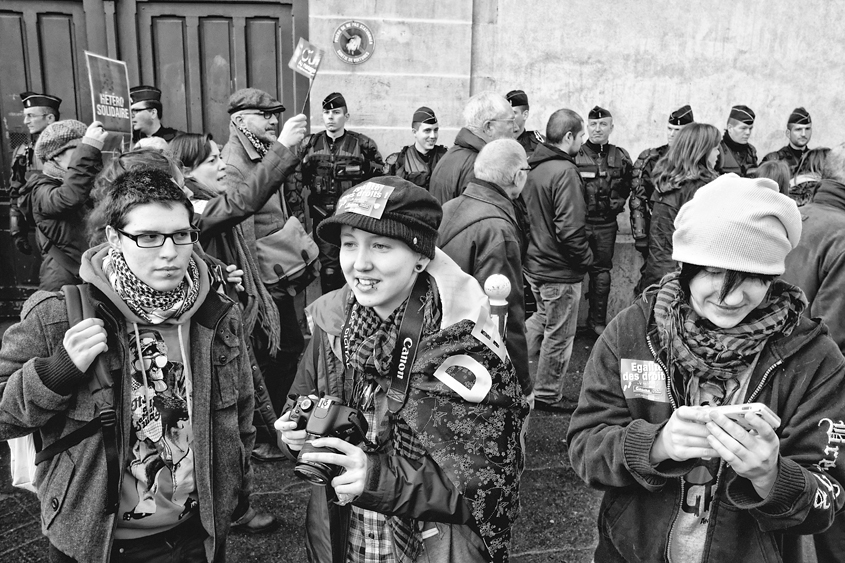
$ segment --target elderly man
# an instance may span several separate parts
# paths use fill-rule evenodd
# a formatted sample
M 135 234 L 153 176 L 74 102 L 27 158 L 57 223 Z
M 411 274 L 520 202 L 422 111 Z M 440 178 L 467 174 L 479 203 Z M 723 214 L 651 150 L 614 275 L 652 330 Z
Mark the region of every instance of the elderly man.
M 493 91 L 484 91 L 470 98 L 463 112 L 465 125 L 456 136 L 455 143 L 447 152 L 432 173 L 430 191 L 442 204 L 460 195 L 470 181 L 474 179 L 474 163 L 481 148 L 487 143 L 497 139 L 514 138 L 517 130 L 512 108 L 505 98 Z
M 398 152 L 390 155 L 385 159 L 386 175 L 394 175 L 412 182 L 417 185 L 428 189 L 432 171 L 436 166 L 447 150 L 445 146 L 436 144 L 439 136 L 439 125 L 438 120 L 433 110 L 424 106 L 417 109 L 414 113 L 411 126 L 415 141 L 413 145 L 406 146 Z
M 443 207 L 443 218 L 439 230 L 438 246 L 452 258 L 463 270 L 476 278 L 482 286 L 491 275 L 502 274 L 511 282 L 511 290 L 508 296 L 508 314 L 506 328 L 506 346 L 513 362 L 525 396 L 530 396 L 533 387 L 528 370 L 528 355 L 524 326 L 525 317 L 522 255 L 527 246 L 527 239 L 519 224 L 514 203 L 521 193 L 527 178 L 528 165 L 525 151 L 517 141 L 510 139 L 501 139 L 485 144 L 474 163 L 474 179 L 470 181 L 462 195 L 445 203 Z
M 754 126 L 756 115 L 748 106 L 742 105 L 732 106 L 723 139 L 720 145 L 720 172 L 724 174 L 735 173 L 746 178 L 757 166 L 757 155 L 756 148 L 748 142 Z
M 161 98 L 162 91 L 154 86 L 140 85 L 130 89 L 131 110 L 133 130 L 133 143 L 145 137 L 159 137 L 168 142 L 178 135 L 180 131 L 162 125 L 161 121 L 163 117 Z
M 767 154 L 760 163 L 776 160 L 784 161 L 789 167 L 790 173 L 793 177 L 803 157 L 809 149 L 808 144 L 812 136 L 812 121 L 810 115 L 805 108 L 799 107 L 794 109 L 788 118 L 785 134 L 788 140 L 788 144 L 777 151 Z

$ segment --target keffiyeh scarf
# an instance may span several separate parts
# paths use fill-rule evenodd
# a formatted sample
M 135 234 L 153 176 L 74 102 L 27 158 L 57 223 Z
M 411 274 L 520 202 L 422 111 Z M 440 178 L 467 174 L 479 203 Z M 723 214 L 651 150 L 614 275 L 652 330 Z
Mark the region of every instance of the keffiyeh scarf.
M 197 299 L 200 287 L 200 272 L 193 258 L 189 262 L 186 276 L 178 287 L 168 292 L 157 291 L 139 279 L 130 269 L 122 253 L 112 248 L 103 261 L 103 270 L 115 292 L 135 314 L 149 324 L 160 324 L 171 318 L 177 318 L 192 307 Z
M 249 140 L 251 144 L 259 154 L 262 159 L 265 157 L 268 152 L 270 145 L 261 141 L 258 137 L 242 125 L 236 124 L 237 129 Z

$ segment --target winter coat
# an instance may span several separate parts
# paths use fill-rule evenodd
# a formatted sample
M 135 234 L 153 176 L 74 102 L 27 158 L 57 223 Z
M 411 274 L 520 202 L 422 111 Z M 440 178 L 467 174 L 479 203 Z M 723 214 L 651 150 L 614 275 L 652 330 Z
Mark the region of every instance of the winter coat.
M 455 143 L 446 153 L 434 169 L 431 176 L 429 191 L 442 204 L 457 197 L 462 193 L 469 182 L 475 179 L 474 168 L 475 161 L 481 149 L 485 146 L 486 142 L 464 126 L 458 133 L 455 139 Z
M 225 543 L 234 511 L 241 515 L 247 508 L 252 476 L 250 460 L 255 431 L 252 425 L 253 387 L 246 340 L 239 311 L 228 298 L 211 291 L 191 318 L 190 355 L 193 389 L 194 475 L 202 525 L 210 535 L 205 544 L 208 561 L 225 559 Z M 61 343 L 68 326 L 66 307 L 61 293 L 36 292 L 24 305 L 20 322 L 6 331 L 0 353 L 0 439 L 5 440 L 39 430 L 44 447 L 90 422 L 95 416 L 95 405 L 86 383 L 72 384 L 81 377 Z M 97 433 L 38 466 L 35 479 L 41 507 L 42 531 L 56 548 L 79 561 L 108 561 L 119 514 L 105 514 L 107 471 L 101 433 Z M 121 469 L 131 460 L 131 369 L 123 315 L 94 284 L 90 289 L 96 310 L 110 336 L 105 362 L 115 378 L 115 408 L 118 420 L 118 452 Z M 66 395 L 55 390 L 57 380 L 72 388 Z M 194 255 L 203 276 L 205 268 Z
M 682 478 L 698 460 L 665 461 L 655 466 L 649 460 L 651 447 L 674 410 L 683 403 L 684 376 L 676 369 L 677 380 L 666 383 L 666 351 L 655 352 L 659 345 L 653 314 L 655 291 L 651 291 L 613 319 L 595 345 L 585 370 L 579 403 L 570 423 L 567 439 L 573 469 L 589 486 L 605 491 L 598 516 L 599 540 L 595 563 L 632 561 L 649 562 L 666 561 L 672 526 L 685 497 Z M 710 563 L 729 561 L 746 562 L 803 561 L 797 535 L 820 533 L 833 522 L 835 512 L 845 507 L 845 459 L 837 454 L 843 430 L 845 360 L 820 323 L 803 318 L 789 336 L 774 335 L 766 345 L 752 371 L 745 402 L 764 402 L 780 417 L 778 475 L 768 498 L 760 499 L 749 480 L 740 477 L 722 460 L 716 479 L 716 489 L 709 506 L 709 521 L 701 562 Z M 655 362 L 659 368 L 644 379 L 635 371 L 621 371 L 624 359 Z
M 506 345 L 519 377 L 524 395 L 529 395 L 533 388 L 528 368 L 528 356 L 524 324 L 525 320 L 524 291 L 521 252 L 522 239 L 513 202 L 499 186 L 480 180 L 470 182 L 463 194 L 443 205 L 443 217 L 439 230 L 438 246 L 457 263 L 463 271 L 473 276 L 483 288 L 489 276 L 496 274 L 504 275 L 511 282 L 511 291 L 507 297 L 508 311 Z
M 830 335 L 841 350 L 845 351 L 845 295 L 842 288 L 845 283 L 845 184 L 826 179 L 821 182 L 813 202 L 801 207 L 802 223 L 802 232 L 799 244 L 788 254 L 783 279 L 800 287 L 810 303 L 804 313 L 810 318 L 820 318 L 830 327 Z
M 586 206 L 582 191 L 582 181 L 573 157 L 559 149 L 547 144 L 541 144 L 529 160 L 530 171 L 522 195 L 526 202 L 531 223 L 531 238 L 524 264 L 526 273 L 538 282 L 563 283 L 580 283 L 594 259 L 586 233 Z
M 462 272 L 440 249 L 425 271 L 434 281 L 442 308 L 441 331 L 422 340 L 412 370 L 410 389 L 405 407 L 400 412 L 414 432 L 414 412 L 427 420 L 429 425 L 453 424 L 456 413 L 472 408 L 480 418 L 489 417 L 500 422 L 498 437 L 488 436 L 484 452 L 499 457 L 495 467 L 521 471 L 523 454 L 519 437 L 528 408 L 514 372 L 505 364 L 499 363 L 488 344 L 475 343 L 472 350 L 446 343 L 455 331 L 468 330 L 468 324 L 483 318 L 480 307 L 489 305 L 486 296 L 473 278 Z M 488 550 L 495 553 L 494 561 L 506 561 L 510 540 L 510 529 L 518 509 L 517 484 L 502 477 L 504 471 L 489 465 L 480 474 L 472 461 L 451 452 L 454 444 L 478 439 L 478 426 L 466 417 L 466 424 L 455 426 L 453 435 L 422 439 L 429 452 L 416 462 L 396 454 L 368 453 L 367 483 L 364 492 L 353 504 L 363 509 L 452 526 L 452 540 L 467 542 L 466 536 L 480 535 L 477 519 L 488 519 L 482 527 L 499 531 L 492 544 L 485 538 Z M 349 400 L 354 382 L 346 377 L 342 363 L 341 338 L 350 288 L 345 286 L 318 299 L 308 309 L 314 324 L 313 337 L 303 356 L 291 393 L 296 395 L 325 394 Z M 306 517 L 306 546 L 309 562 L 346 562 L 347 538 L 351 506 L 341 507 L 327 501 L 326 487 L 313 486 Z M 491 389 L 479 403 L 463 399 L 449 392 L 427 373 L 441 364 L 435 360 L 443 354 L 460 356 L 462 352 L 473 355 L 490 376 Z M 495 515 L 483 508 L 484 499 L 491 500 L 497 497 Z M 490 489 L 476 490 L 478 476 L 484 481 L 483 487 L 496 486 L 496 495 L 490 496 Z M 427 391 L 436 395 L 436 400 L 429 395 L 426 402 L 437 406 L 425 406 L 416 399 Z M 443 417 L 421 415 L 432 407 Z M 382 390 L 376 392 L 376 401 L 387 401 Z M 502 517 L 508 521 L 507 530 L 498 530 Z M 500 449 L 502 440 L 508 443 L 506 453 Z M 298 452 L 288 452 L 293 459 Z M 476 485 L 465 485 L 468 479 Z M 492 480 L 490 471 L 498 475 Z M 293 406 L 289 400 L 286 411 Z
M 59 291 L 63 285 L 80 283 L 78 270 L 82 254 L 88 247 L 85 225 L 85 217 L 92 207 L 89 196 L 96 176 L 102 168 L 101 142 L 85 137 L 76 150 L 63 180 L 48 176 L 42 172 L 37 172 L 30 178 L 24 191 L 32 189 L 31 200 L 32 216 L 37 226 L 36 239 L 43 258 L 39 274 L 40 279 L 39 288 L 50 291 Z M 48 248 L 53 245 L 76 265 L 75 271 L 70 271 L 54 259 L 50 254 L 56 251 Z

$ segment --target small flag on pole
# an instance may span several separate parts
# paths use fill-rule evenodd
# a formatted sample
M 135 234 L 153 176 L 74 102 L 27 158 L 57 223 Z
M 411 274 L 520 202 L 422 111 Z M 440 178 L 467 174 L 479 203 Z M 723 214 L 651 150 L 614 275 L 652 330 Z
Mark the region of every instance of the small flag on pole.
M 303 38 L 300 38 L 293 55 L 288 65 L 291 69 L 305 76 L 310 80 L 314 79 L 324 55 L 325 51 L 316 47 Z

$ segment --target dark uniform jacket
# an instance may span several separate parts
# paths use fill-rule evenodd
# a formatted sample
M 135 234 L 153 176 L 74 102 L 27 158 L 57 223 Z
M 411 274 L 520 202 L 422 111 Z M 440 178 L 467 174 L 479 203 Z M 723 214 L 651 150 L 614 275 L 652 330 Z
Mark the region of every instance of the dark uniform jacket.
M 609 143 L 599 146 L 589 141 L 584 143 L 575 158 L 582 181 L 582 188 L 587 205 L 586 216 L 587 222 L 593 224 L 615 223 L 617 214 L 621 212 L 631 190 L 633 164 L 626 150 Z
M 486 142 L 465 127 L 458 132 L 454 144 L 441 159 L 439 163 L 432 173 L 429 191 L 442 204 L 460 195 L 468 183 L 475 179 L 474 172 L 474 163 L 478 154 Z
M 524 236 L 519 226 L 514 205 L 503 189 L 492 183 L 476 179 L 469 184 L 462 195 L 443 204 L 443 217 L 439 230 L 438 246 L 457 263 L 463 271 L 473 276 L 483 288 L 488 277 L 495 274 L 505 275 L 511 284 L 511 293 L 507 296 L 508 312 L 506 346 L 519 378 L 524 396 L 529 395 L 533 388 L 528 369 L 528 355 L 524 325 L 525 317 L 521 249 Z
M 670 145 L 666 144 L 659 147 L 647 149 L 640 154 L 633 166 L 631 192 L 629 202 L 631 229 L 635 244 L 642 240 L 642 244 L 647 244 L 648 235 L 652 211 L 652 203 L 651 198 L 655 188 L 653 176 L 653 171 L 656 164 L 668 151 Z
M 92 207 L 89 195 L 96 176 L 102 168 L 102 157 L 98 142 L 84 138 L 77 148 L 63 180 L 48 176 L 42 172 L 35 173 L 28 181 L 24 191 L 32 189 L 31 198 L 32 216 L 37 226 L 36 239 L 43 258 L 39 273 L 40 279 L 39 288 L 50 291 L 59 291 L 63 285 L 79 283 L 79 266 L 82 254 L 89 246 L 86 234 L 85 217 Z
M 531 236 L 524 266 L 527 275 L 540 283 L 580 283 L 593 261 L 593 256 L 586 233 L 586 206 L 582 191 L 581 179 L 573 157 L 558 148 L 542 143 L 529 160 L 530 170 L 522 195 L 526 202 L 532 222 Z
M 826 179 L 821 184 L 813 201 L 800 208 L 802 219 L 802 234 L 798 246 L 790 252 L 786 259 L 786 269 L 782 279 L 801 287 L 810 303 L 804 313 L 810 318 L 821 318 L 830 328 L 830 335 L 841 350 L 845 351 L 845 294 L 842 289 L 845 284 L 845 184 Z
M 447 151 L 445 146 L 437 145 L 424 155 L 419 152 L 414 145 L 407 145 L 399 152 L 389 155 L 385 160 L 385 174 L 395 176 L 409 181 L 428 190 L 432 172 Z
M 733 562 L 754 563 L 782 561 L 797 563 L 805 561 L 797 534 L 813 534 L 825 530 L 845 503 L 845 458 L 839 453 L 845 397 L 842 391 L 845 360 L 827 334 L 826 326 L 804 317 L 789 336 L 777 335 L 768 340 L 751 372 L 746 402 L 764 402 L 783 420 L 777 432 L 779 439 L 778 475 L 767 499 L 760 499 L 750 482 L 721 461 L 709 512 L 710 516 L 701 563 Z M 654 291 L 649 293 L 614 318 L 596 343 L 586 367 L 578 406 L 572 417 L 567 438 L 573 470 L 591 487 L 605 491 L 598 517 L 599 536 L 595 557 L 596 563 L 651 562 L 665 561 L 673 523 L 684 502 L 683 478 L 699 460 L 667 461 L 655 466 L 648 460 L 652 445 L 684 394 L 684 382 L 677 368 L 674 380 L 666 381 L 666 353 L 660 349 L 653 315 Z M 637 373 L 620 369 L 624 359 L 658 363 L 658 369 L 637 382 Z
M 721 174 L 734 173 L 742 177 L 746 177 L 757 168 L 757 155 L 756 148 L 749 143 L 743 145 L 735 142 L 731 139 L 728 132 L 726 131 L 720 144 L 720 152 L 718 168 Z
M 545 139 L 543 137 L 538 131 L 532 130 L 524 130 L 516 139 L 524 149 L 528 158 L 530 158 L 539 144 L 543 143 Z
M 801 150 L 793 149 L 790 145 L 786 145 L 778 150 L 770 153 L 764 156 L 760 164 L 770 161 L 779 160 L 786 162 L 790 170 L 790 174 L 794 176 L 803 156 L 808 150 L 806 146 Z
M 138 130 L 133 130 L 132 142 L 135 143 L 142 138 L 155 137 L 159 137 L 168 142 L 183 132 L 178 130 L 161 125 L 158 130 L 150 135 L 144 135 Z

